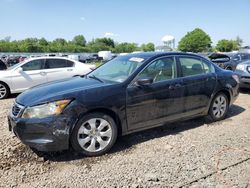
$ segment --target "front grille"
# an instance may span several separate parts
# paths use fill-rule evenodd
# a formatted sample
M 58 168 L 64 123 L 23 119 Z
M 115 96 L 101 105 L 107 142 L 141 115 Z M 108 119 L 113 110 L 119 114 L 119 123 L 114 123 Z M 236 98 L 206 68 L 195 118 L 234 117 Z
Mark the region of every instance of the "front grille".
M 250 77 L 248 76 L 243 76 L 240 78 L 245 79 L 250 79 Z
M 13 116 L 18 117 L 22 111 L 24 107 L 16 103 L 15 103 L 12 108 L 12 112 Z

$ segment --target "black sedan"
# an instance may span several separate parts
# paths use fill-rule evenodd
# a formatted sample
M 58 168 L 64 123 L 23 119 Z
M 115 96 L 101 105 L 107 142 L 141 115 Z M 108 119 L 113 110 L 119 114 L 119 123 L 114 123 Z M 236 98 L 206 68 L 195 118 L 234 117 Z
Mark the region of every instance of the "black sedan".
M 155 53 L 139 53 L 120 56 L 108 62 L 84 77 L 75 77 L 71 79 L 59 81 L 35 87 L 23 93 L 17 97 L 15 103 L 9 116 L 9 129 L 25 144 L 40 151 L 51 151 L 66 150 L 71 146 L 77 151 L 86 155 L 91 156 L 101 155 L 106 152 L 112 147 L 116 140 L 117 136 L 124 135 L 134 132 L 166 124 L 166 122 L 170 122 L 208 115 L 215 121 L 222 120 L 226 115 L 230 106 L 238 96 L 239 81 L 237 75 L 230 71 L 223 70 L 206 59 L 198 55 L 187 53 Z

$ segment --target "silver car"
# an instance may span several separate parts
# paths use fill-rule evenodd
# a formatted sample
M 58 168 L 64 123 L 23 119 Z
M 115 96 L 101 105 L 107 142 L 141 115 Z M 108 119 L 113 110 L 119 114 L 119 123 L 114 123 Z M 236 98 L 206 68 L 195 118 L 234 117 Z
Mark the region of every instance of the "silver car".
M 237 65 L 235 72 L 239 75 L 240 81 L 240 87 L 243 88 L 250 88 L 250 60 L 246 60 L 248 61 L 245 61 Z
M 73 77 L 75 76 L 84 75 L 92 71 L 97 66 L 82 63 L 74 60 L 62 57 L 39 57 L 35 58 L 27 59 L 26 60 L 10 67 L 8 69 L 0 71 L 0 100 L 5 98 L 14 93 L 20 93 L 32 87 L 49 82 Z

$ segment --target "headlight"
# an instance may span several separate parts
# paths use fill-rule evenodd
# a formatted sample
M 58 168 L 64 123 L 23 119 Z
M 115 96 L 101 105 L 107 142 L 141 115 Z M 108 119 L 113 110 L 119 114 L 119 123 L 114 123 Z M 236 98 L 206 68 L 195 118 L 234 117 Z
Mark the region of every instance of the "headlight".
M 237 65 L 236 69 L 239 70 L 244 71 L 245 70 L 245 66 L 242 64 L 238 64 L 240 65 Z
M 35 106 L 26 108 L 22 115 L 22 118 L 45 118 L 51 116 L 55 116 L 61 114 L 62 112 L 65 108 L 70 102 L 72 100 L 59 100 L 61 101 L 57 101 L 45 104 Z

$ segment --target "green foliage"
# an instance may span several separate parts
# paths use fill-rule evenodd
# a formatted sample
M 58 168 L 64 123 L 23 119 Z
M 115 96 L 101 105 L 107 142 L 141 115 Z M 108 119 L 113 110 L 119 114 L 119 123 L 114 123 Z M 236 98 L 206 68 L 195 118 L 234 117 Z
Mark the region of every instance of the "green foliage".
M 143 45 L 139 46 L 135 43 L 130 43 L 126 42 L 122 43 L 115 43 L 113 39 L 109 38 L 97 38 L 87 43 L 85 37 L 82 35 L 76 35 L 71 41 L 67 41 L 62 38 L 58 38 L 52 41 L 48 41 L 44 38 L 36 39 L 38 38 L 27 38 L 23 40 L 12 40 L 11 42 L 11 37 L 6 37 L 2 40 L 0 40 L 0 52 L 43 52 L 47 53 L 52 52 L 62 52 L 75 53 L 88 52 L 111 51 L 115 53 L 129 53 L 135 51 L 154 51 L 155 47 L 153 43 L 141 44 Z M 187 33 L 181 40 L 179 43 L 178 48 L 180 51 L 193 52 L 205 52 L 218 50 L 221 51 L 230 51 L 239 49 L 243 42 L 241 38 L 237 36 L 236 40 L 228 40 L 224 39 L 219 41 L 215 49 L 211 47 L 211 40 L 208 34 L 206 34 L 202 29 L 197 28 L 192 31 Z
M 140 48 L 141 48 L 142 51 L 146 52 L 150 51 L 154 51 L 155 49 L 155 45 L 153 43 L 149 43 L 147 44 L 142 44 Z
M 78 46 L 86 46 L 86 40 L 84 36 L 82 35 L 78 35 L 74 37 L 72 41 L 72 43 Z
M 117 53 L 131 53 L 131 52 L 140 50 L 141 49 L 137 46 L 138 45 L 134 43 L 130 43 L 124 42 L 126 43 L 120 43 L 115 45 L 114 52 Z
M 178 48 L 180 51 L 189 52 L 196 52 L 194 53 L 201 52 L 205 52 L 210 50 L 211 48 L 211 44 L 212 42 L 210 36 L 203 31 L 202 29 L 197 28 L 192 31 L 187 33 L 180 41 L 178 47 Z
M 89 50 L 89 51 L 93 52 L 106 51 L 106 50 L 110 51 L 114 48 L 115 44 L 113 40 L 109 38 L 96 38 L 98 39 L 93 39 L 92 41 L 87 44 L 87 46 Z
M 242 43 L 242 40 L 238 38 L 235 40 L 229 40 L 225 39 L 219 40 L 216 46 L 216 49 L 221 52 L 229 52 L 234 50 L 238 50 Z

